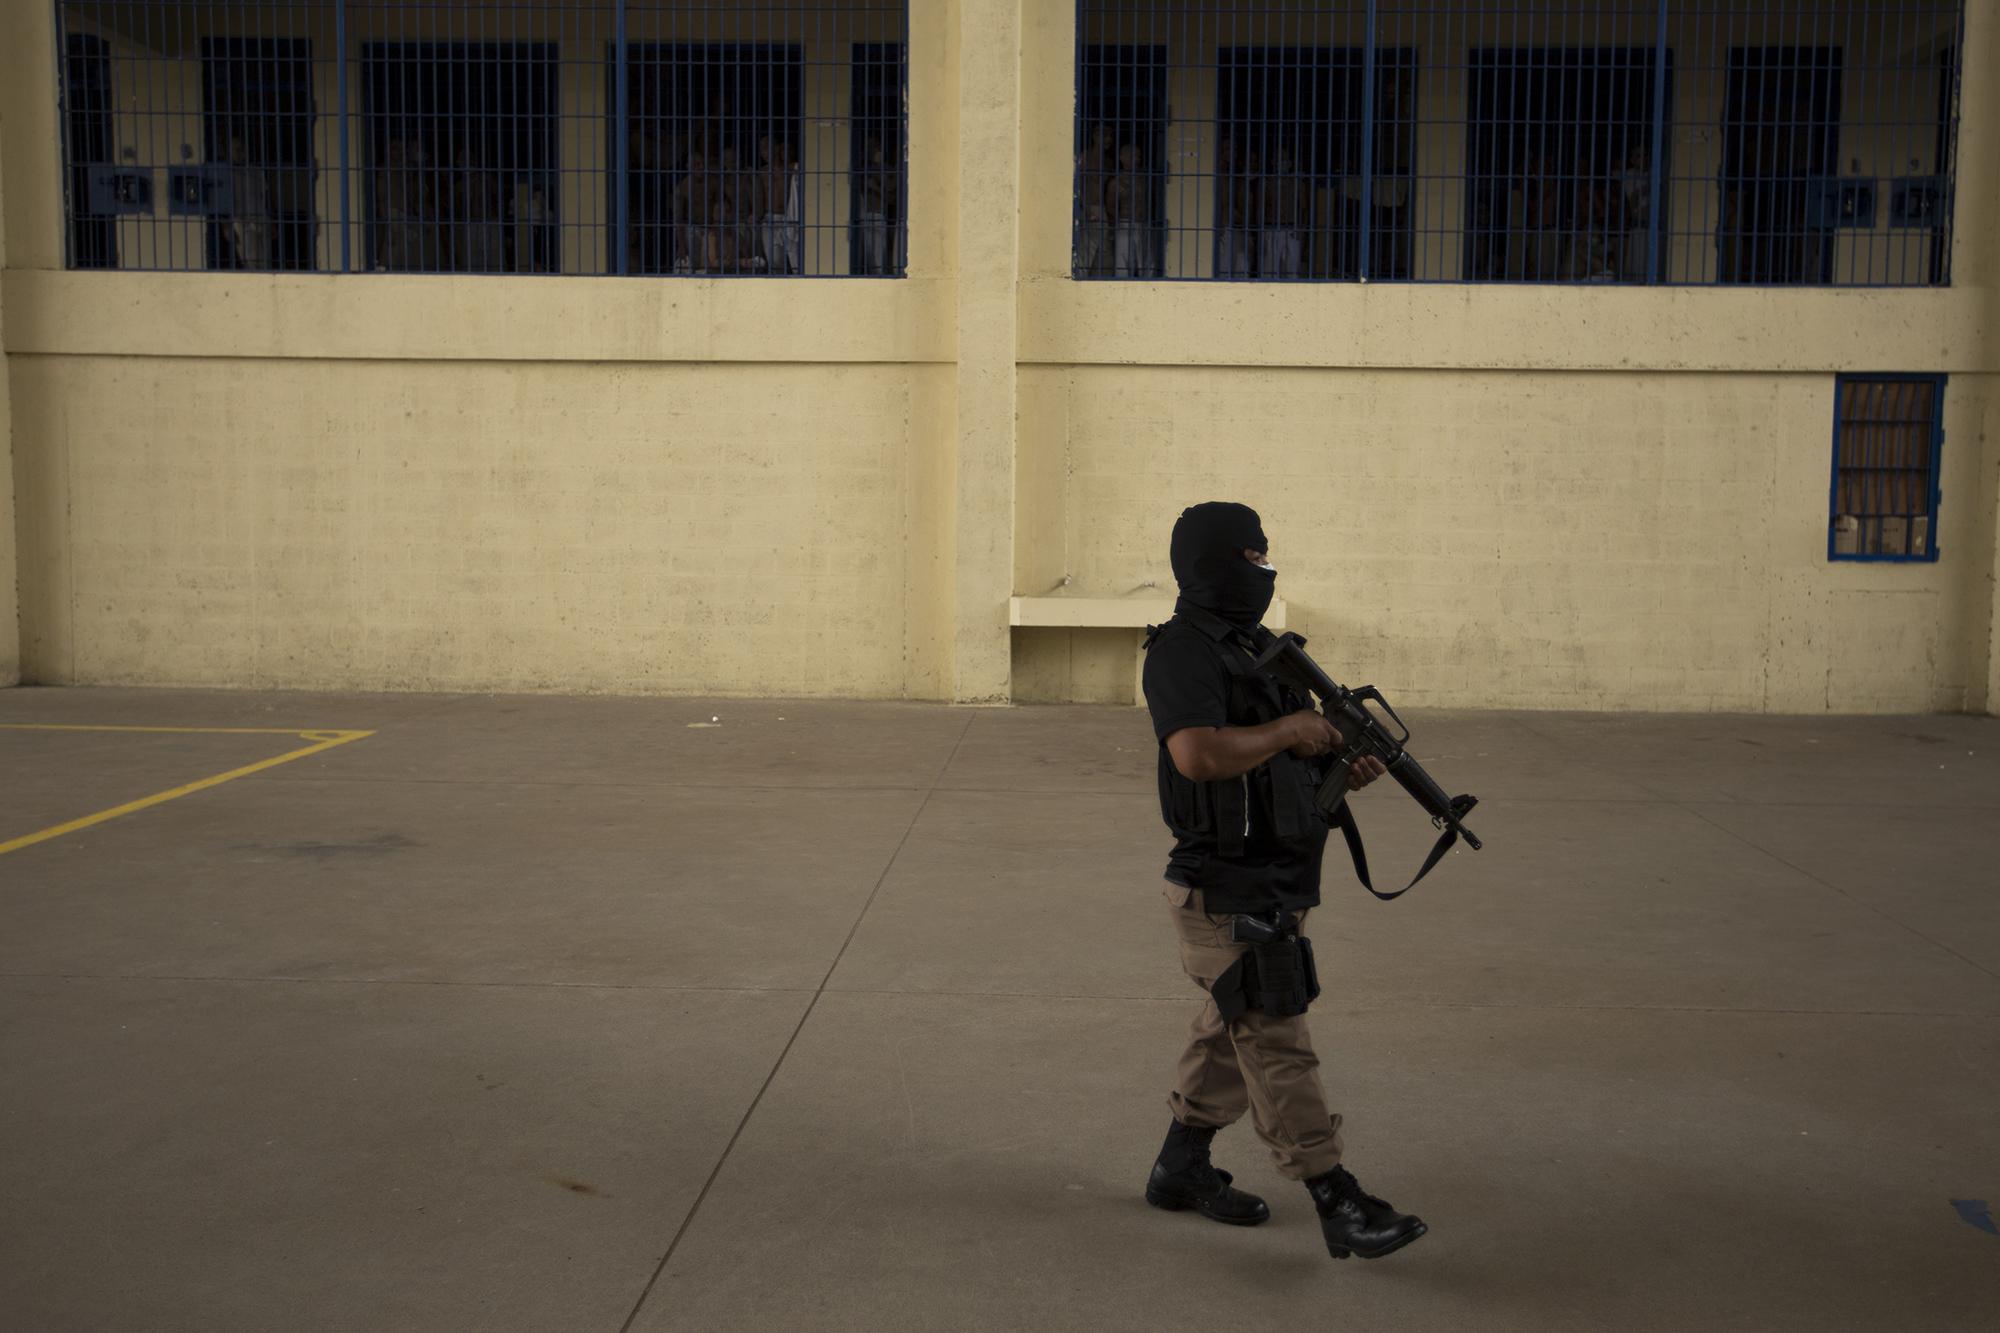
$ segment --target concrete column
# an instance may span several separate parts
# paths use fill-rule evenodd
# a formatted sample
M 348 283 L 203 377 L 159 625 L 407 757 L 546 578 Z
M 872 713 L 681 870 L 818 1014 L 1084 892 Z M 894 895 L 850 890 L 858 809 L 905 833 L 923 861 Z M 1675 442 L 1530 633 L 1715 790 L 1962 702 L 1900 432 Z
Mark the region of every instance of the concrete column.
M 0 277 L 9 269 L 62 267 L 62 219 L 59 197 L 51 189 L 60 179 L 59 133 L 53 7 L 45 4 L 0 4 L 0 49 L 10 53 L 6 78 L 0 78 L 0 173 L 7 177 L 0 189 Z M 12 407 L 6 371 L 4 312 L 0 312 L 0 685 L 19 680 L 22 637 L 20 607 L 32 590 L 21 586 L 22 527 L 15 472 Z
M 9 266 L 55 268 L 61 265 L 61 212 L 41 183 L 60 179 L 56 106 L 53 11 L 49 4 L 0 5 L 0 51 L 42 54 L 10 59 L 6 78 L 0 79 L 0 176 L 11 173 L 12 190 L 0 183 L 0 277 Z M 12 437 L 12 411 L 6 371 L 4 312 L 0 312 L 0 686 L 18 682 L 21 659 L 19 564 L 20 542 Z
M 904 556 L 905 562 L 905 696 L 925 700 L 949 700 L 954 696 L 955 490 L 957 441 L 956 289 L 959 168 L 958 108 L 960 29 L 956 4 L 920 4 L 911 6 L 909 33 L 910 105 L 933 108 L 935 114 L 911 117 L 908 144 L 908 281 L 936 294 L 938 317 L 930 321 L 940 341 L 936 358 L 912 369 Z
M 1984 589 L 1975 588 L 1974 605 L 1983 605 L 1987 613 L 1985 689 L 1982 709 L 1989 715 L 2000 717 L 2000 375 L 1988 374 L 1981 377 L 1986 387 L 1983 418 L 1983 445 L 1987 464 L 1981 476 L 1988 539 L 1992 547 L 1986 560 L 1975 562 L 1969 577 L 1984 580 Z M 2000 288 L 1988 291 L 1989 330 L 2000 326 Z M 1982 700 L 1969 698 L 1967 711 L 1980 711 Z M 1976 692 L 1980 679 L 1975 665 L 1970 684 Z M 1989 358 L 1994 349 L 1989 342 Z
M 11 408 L 5 349 L 4 282 L 0 282 L 0 688 L 19 683 L 19 601 L 17 591 L 17 528 L 15 511 L 11 438 Z M 0 122 L 0 278 L 4 278 L 6 255 L 4 122 Z
M 1990 617 L 1988 622 L 1986 688 L 1984 708 L 1988 715 L 2000 717 L 2000 486 L 1995 486 L 1989 499 L 1994 537 L 1992 558 L 1983 571 L 1986 582 L 1986 594 Z M 1985 436 L 1989 451 L 2000 447 L 2000 397 L 1989 393 L 1985 415 Z M 2000 299 L 1992 303 L 2000 308 Z M 1991 384 L 1996 377 L 1987 376 Z
M 1005 702 L 1011 696 L 1011 643 L 1007 603 L 1012 589 L 1020 191 L 1021 59 L 1022 29 L 1021 0 L 961 0 L 958 51 L 957 349 L 952 697 L 959 702 Z
M 1991 461 L 2000 450 L 2000 354 L 2000 228 L 1991 224 L 2000 214 L 2000 154 L 1994 141 L 2000 136 L 2000 88 L 1987 73 L 2000 67 L 2000 6 L 1968 4 L 1965 16 L 1952 273 L 1953 286 L 1978 290 L 1988 314 L 1976 388 L 1985 395 L 1983 456 Z M 1977 494 L 1990 549 L 1973 561 L 1970 576 L 1983 582 L 1972 599 L 1987 612 L 1984 711 L 2000 717 L 2000 492 L 1991 462 L 1980 471 Z M 1974 671 L 1975 688 L 1982 677 Z
M 0 139 L 4 139 L 4 159 L 15 188 L 5 193 L 5 226 L 11 264 L 18 268 L 60 269 L 62 265 L 62 217 L 59 197 L 51 194 L 61 177 L 53 6 L 43 3 L 0 4 L 0 51 L 8 52 L 5 77 L 0 79 Z

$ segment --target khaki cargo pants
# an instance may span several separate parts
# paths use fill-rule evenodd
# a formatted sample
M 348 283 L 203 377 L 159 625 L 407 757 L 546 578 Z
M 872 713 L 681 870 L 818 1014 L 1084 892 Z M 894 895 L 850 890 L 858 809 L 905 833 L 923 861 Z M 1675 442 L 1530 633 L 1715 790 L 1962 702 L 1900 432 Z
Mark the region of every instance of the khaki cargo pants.
M 1306 1179 L 1331 1170 L 1342 1159 L 1341 1116 L 1328 1112 L 1304 1015 L 1280 1018 L 1252 1010 L 1225 1026 L 1212 999 L 1195 1016 L 1168 1103 L 1174 1117 L 1186 1125 L 1219 1128 L 1230 1125 L 1248 1111 L 1258 1136 L 1272 1149 L 1278 1171 L 1290 1179 Z M 1200 891 L 1167 882 L 1164 889 L 1178 936 L 1184 972 L 1205 991 L 1247 947 L 1229 941 L 1229 917 L 1205 913 Z

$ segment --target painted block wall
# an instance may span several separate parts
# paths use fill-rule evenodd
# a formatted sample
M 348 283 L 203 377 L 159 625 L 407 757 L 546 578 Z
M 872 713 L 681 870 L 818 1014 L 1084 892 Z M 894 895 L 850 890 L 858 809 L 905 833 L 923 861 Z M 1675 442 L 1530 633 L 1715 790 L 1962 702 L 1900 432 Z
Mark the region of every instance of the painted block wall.
M 429 364 L 15 356 L 13 412 L 29 565 L 24 646 L 28 677 L 41 683 L 642 692 L 896 697 L 906 693 L 904 533 L 910 528 L 911 373 L 907 368 Z
M 17 544 L 12 459 L 9 425 L 9 403 L 4 365 L 0 363 L 0 688 L 18 684 L 20 679 L 19 611 L 17 587 Z
M 19 659 L 17 547 L 12 450 L 12 423 L 8 360 L 0 350 L 0 688 L 19 683 Z M 4 181 L 4 156 L 0 156 L 0 272 L 5 270 L 6 256 Z M 4 286 L 0 286 L 0 349 L 5 347 Z
M 1987 652 L 1987 686 L 1985 712 L 2000 717 L 2000 460 L 1996 460 L 1989 473 L 1986 497 L 1992 514 L 1996 539 L 1986 579 L 1984 594 L 1990 606 L 1989 633 Z M 2000 394 L 1988 399 L 1985 428 L 1988 440 L 2000 440 Z M 1978 587 L 1976 578 L 1974 584 L 1976 596 Z
M 1891 291 L 1410 285 L 1279 286 L 1071 282 L 1069 217 L 1024 209 L 1015 568 L 1019 592 L 1156 596 L 1171 589 L 1163 551 L 1174 513 L 1212 485 L 1280 513 L 1385 510 L 1404 525 L 1405 553 L 1362 550 L 1394 592 L 1357 592 L 1327 572 L 1352 553 L 1346 542 L 1291 535 L 1280 578 L 1294 625 L 1341 650 L 1402 698 L 1533 707 L 1831 709 L 1999 708 L 1993 539 L 2000 470 L 1994 458 L 1996 231 L 1966 224 L 2000 210 L 1990 138 L 2000 111 L 1988 70 L 2000 29 L 1990 5 L 1967 11 L 1953 287 Z M 1828 565 L 1824 550 L 1834 374 L 1900 370 L 1949 372 L 1944 559 L 1938 566 Z M 1016 697 L 1129 701 L 1132 632 L 1016 630 Z M 1073 72 L 1055 54 L 1077 38 L 1073 19 L 1047 11 L 1023 62 L 1024 199 L 1067 190 Z M 1360 471 L 1403 490 L 1350 495 L 1309 448 L 1326 431 L 1314 402 L 1347 404 L 1381 436 Z M 1566 505 L 1556 497 L 1501 507 L 1479 489 L 1526 492 L 1573 477 L 1598 515 L 1651 496 L 1637 519 L 1566 543 Z M 1718 91 L 1690 78 L 1676 99 L 1676 174 L 1713 173 L 1714 136 L 1701 137 Z M 1669 510 L 1673 474 L 1645 446 L 1671 431 L 1691 435 L 1694 502 Z M 1419 171 L 1449 176 L 1463 158 L 1446 125 L 1426 124 Z M 1435 71 L 1420 91 L 1427 118 L 1458 116 L 1456 81 Z M 1213 82 L 1181 69 L 1177 120 L 1197 120 Z M 1526 632 L 1503 648 L 1495 636 L 1494 590 Z M 1501 419 L 1460 415 L 1486 411 L 1492 385 L 1507 383 Z M 1762 471 L 1731 450 L 1746 436 L 1764 450 Z M 1458 491 L 1444 480 L 1453 467 L 1474 484 Z M 1439 567 L 1476 554 L 1464 573 Z M 1371 415 L 1396 402 L 1398 420 Z
M 1293 622 L 1348 679 L 1380 682 L 1411 703 L 1480 707 L 1812 712 L 1957 710 L 1983 703 L 1991 606 L 1981 576 L 1993 550 L 1987 483 L 1996 461 L 1984 430 L 1992 377 L 1963 376 L 1948 388 L 1941 561 L 1931 565 L 1829 564 L 1825 541 L 1834 381 L 1823 375 L 1464 372 L 1231 367 L 1155 369 L 1097 367 L 1041 368 L 1023 378 L 1024 419 L 1055 429 L 1022 449 L 1059 453 L 1062 562 L 1077 586 L 1114 595 L 1173 586 L 1166 541 L 1180 507 L 1206 499 L 1240 499 L 1261 511 Z M 1131 634 L 1017 634 L 1017 682 L 1111 702 L 1131 699 Z
M 1805 709 L 1990 707 L 2000 696 L 1994 634 L 2000 470 L 1993 457 L 1996 283 L 2000 102 L 1978 77 L 1965 88 L 1953 288 L 1886 292 L 1084 283 L 1067 278 L 1076 7 L 1065 0 L 965 0 L 911 6 L 911 278 L 853 283 L 62 272 L 53 61 L 9 56 L 0 92 L 9 268 L 2 275 L 27 666 L 51 680 L 798 694 L 965 699 L 1129 699 L 1131 632 L 1008 630 L 1006 592 L 1160 590 L 1166 527 L 1193 490 L 1234 491 L 1271 519 L 1294 623 L 1405 699 L 1540 707 Z M 1952 375 L 1940 565 L 1827 566 L 1823 548 L 1833 374 L 1928 369 Z M 47 6 L 0 7 L 0 51 L 49 51 Z M 1992 67 L 2000 20 L 1983 4 L 1968 12 L 1968 70 Z
M 0 688 L 17 684 L 20 679 L 20 657 L 16 522 L 11 439 L 11 413 L 5 359 L 0 357 Z

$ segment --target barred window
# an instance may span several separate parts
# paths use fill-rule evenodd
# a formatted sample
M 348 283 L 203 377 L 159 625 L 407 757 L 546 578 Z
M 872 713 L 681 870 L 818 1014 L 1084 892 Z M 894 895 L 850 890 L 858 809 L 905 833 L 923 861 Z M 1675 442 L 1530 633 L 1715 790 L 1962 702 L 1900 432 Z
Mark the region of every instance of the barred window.
M 559 47 L 551 42 L 445 42 L 415 41 L 362 42 L 360 50 L 366 173 L 362 188 L 366 267 L 379 272 L 557 272 L 559 129 Z
M 732 7 L 707 0 L 543 0 L 533 3 L 406 4 L 398 0 L 58 0 L 67 262 L 73 268 L 582 275 L 902 276 L 907 266 L 907 0 L 788 0 Z
M 1073 273 L 1080 278 L 1844 285 L 1940 285 L 1948 282 L 1963 0 L 1832 0 L 1806 7 L 1695 0 L 1610 0 L 1598 5 L 1424 3 L 1419 0 L 1303 0 L 1283 7 L 1222 0 L 1079 0 Z
M 1828 548 L 1830 560 L 1933 561 L 1937 559 L 1938 472 L 1943 440 L 1941 402 L 1946 377 L 1937 375 L 1845 375 L 1837 377 L 1833 480 Z

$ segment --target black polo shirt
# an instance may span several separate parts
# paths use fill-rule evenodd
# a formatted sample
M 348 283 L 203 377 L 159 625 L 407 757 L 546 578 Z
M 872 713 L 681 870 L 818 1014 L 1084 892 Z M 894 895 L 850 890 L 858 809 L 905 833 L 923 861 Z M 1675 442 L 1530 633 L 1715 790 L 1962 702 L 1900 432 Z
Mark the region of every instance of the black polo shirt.
M 1240 777 L 1251 797 L 1251 825 L 1242 856 L 1224 857 L 1213 834 L 1179 836 L 1169 859 L 1165 877 L 1173 883 L 1202 890 L 1208 911 L 1254 913 L 1276 910 L 1300 911 L 1317 904 L 1327 827 L 1317 819 L 1298 837 L 1280 840 L 1272 826 L 1268 765 Z M 1162 629 L 1144 661 L 1143 688 L 1159 745 L 1174 732 L 1187 727 L 1217 727 L 1258 724 L 1256 716 L 1232 716 L 1232 676 L 1223 654 L 1248 652 L 1249 638 L 1219 617 L 1197 610 L 1182 610 Z

